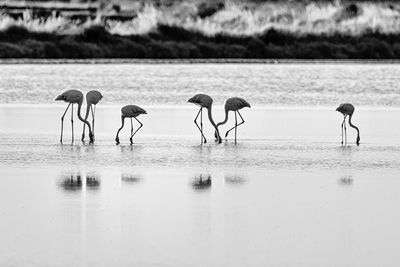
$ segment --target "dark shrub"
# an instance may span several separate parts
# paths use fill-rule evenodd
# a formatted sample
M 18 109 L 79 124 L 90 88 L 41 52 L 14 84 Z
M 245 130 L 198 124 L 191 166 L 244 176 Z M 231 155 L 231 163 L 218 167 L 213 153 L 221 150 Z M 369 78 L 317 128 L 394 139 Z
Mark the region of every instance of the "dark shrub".
M 73 38 L 69 37 L 64 39 L 59 43 L 59 47 L 62 57 L 67 58 L 104 58 L 105 56 L 104 52 L 98 45 L 91 43 L 76 42 Z
M 370 38 L 367 38 L 362 40 L 362 42 L 357 45 L 357 47 L 359 51 L 360 58 L 365 59 L 387 59 L 394 58 L 394 54 L 390 46 L 384 41 L 379 40 Z
M 0 42 L 0 58 L 20 58 L 24 57 L 24 52 L 22 48 L 15 44 Z
M 180 42 L 182 43 L 176 43 L 174 44 L 175 50 L 176 53 L 178 58 L 201 58 L 202 56 L 201 52 L 196 45 L 194 45 L 190 43 L 186 43 Z
M 159 25 L 158 27 L 158 31 L 161 36 L 166 40 L 184 41 L 188 41 L 192 39 L 194 35 L 193 32 L 187 30 L 181 27 L 176 26 L 164 25 Z
M 259 38 L 255 37 L 254 36 L 247 44 L 247 48 L 248 54 L 250 58 L 264 58 L 265 56 L 265 52 L 266 48 L 264 44 Z
M 26 28 L 18 26 L 11 26 L 5 31 L 6 37 L 7 35 L 7 40 L 4 41 L 15 42 L 22 40 L 25 40 L 29 38 L 30 34 L 30 33 Z
M 246 58 L 247 54 L 247 51 L 245 47 L 240 45 L 225 45 L 222 51 L 223 58 Z
M 129 40 L 123 40 L 118 44 L 110 48 L 111 57 L 120 58 L 145 58 L 147 54 L 146 48 L 142 45 L 136 43 Z
M 84 31 L 81 35 L 80 41 L 81 40 L 87 42 L 97 43 L 100 42 L 112 42 L 114 41 L 114 37 L 108 33 L 104 27 L 102 26 L 92 26 Z
M 222 56 L 221 50 L 220 46 L 214 43 L 204 42 L 199 42 L 197 45 L 198 48 L 203 58 L 218 58 Z
M 292 43 L 294 38 L 290 34 L 278 31 L 274 29 L 270 29 L 267 31 L 260 37 L 263 42 L 267 44 L 270 43 L 272 43 L 278 45 L 282 45 Z
M 168 59 L 177 58 L 176 46 L 174 42 L 153 42 L 149 44 L 149 51 L 151 51 L 150 56 L 152 58 L 164 59 Z

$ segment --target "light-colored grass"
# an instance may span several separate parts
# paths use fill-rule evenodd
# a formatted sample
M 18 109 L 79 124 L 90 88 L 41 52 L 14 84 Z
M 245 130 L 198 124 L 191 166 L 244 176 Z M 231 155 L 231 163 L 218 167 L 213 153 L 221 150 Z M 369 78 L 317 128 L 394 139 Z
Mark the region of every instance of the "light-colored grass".
M 305 3 L 275 2 L 252 2 L 226 1 L 224 7 L 209 16 L 201 18 L 198 14 L 208 8 L 216 8 L 208 1 L 203 1 L 201 6 L 200 1 L 178 1 L 173 4 L 157 6 L 150 4 L 137 5 L 131 12 L 137 15 L 133 20 L 124 22 L 111 21 L 107 23 L 107 29 L 113 34 L 127 35 L 136 34 L 144 34 L 156 30 L 159 24 L 174 25 L 189 30 L 197 31 L 209 36 L 220 34 L 225 34 L 233 36 L 247 36 L 261 33 L 271 28 L 296 34 L 323 34 L 344 33 L 356 35 L 369 31 L 377 31 L 385 33 L 400 33 L 400 3 L 383 3 L 361 2 L 357 3 L 359 13 L 355 16 L 351 16 L 346 10 L 346 6 L 338 2 L 333 3 L 319 2 Z M 87 27 L 99 23 L 100 20 L 88 21 L 84 23 L 73 22 L 66 18 L 32 19 L 28 12 L 23 19 L 15 20 L 4 14 L 0 15 L 0 31 L 13 25 L 22 26 L 34 32 L 54 32 L 72 34 L 78 33 Z

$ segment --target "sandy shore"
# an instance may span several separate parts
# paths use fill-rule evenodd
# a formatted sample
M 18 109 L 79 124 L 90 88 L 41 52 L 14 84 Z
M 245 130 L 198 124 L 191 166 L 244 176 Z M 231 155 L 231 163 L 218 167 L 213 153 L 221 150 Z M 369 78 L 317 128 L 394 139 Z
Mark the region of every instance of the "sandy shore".
M 70 144 L 70 124 L 66 119 L 65 145 L 58 144 L 60 119 L 64 106 L 1 105 L 0 110 L 0 217 L 0 266 L 133 266 L 266 266 L 397 266 L 400 262 L 398 251 L 400 213 L 397 208 L 400 203 L 398 172 L 400 168 L 400 129 L 398 122 L 400 111 L 379 109 L 358 109 L 352 122 L 361 128 L 361 146 L 355 146 L 355 131 L 348 129 L 349 145 L 345 147 L 340 144 L 341 115 L 332 109 L 303 108 L 249 109 L 242 112 L 246 122 L 239 130 L 239 142 L 236 146 L 230 139 L 218 145 L 213 140 L 213 131 L 207 121 L 205 130 L 210 142 L 200 147 L 200 138 L 193 122 L 196 111 L 195 107 L 144 107 L 150 114 L 139 117 L 144 125 L 131 147 L 128 140 L 129 126 L 121 133 L 121 146 L 116 146 L 113 139 L 120 122 L 118 107 L 98 107 L 96 127 L 97 139 L 94 145 L 83 144 L 79 141 L 81 126 L 76 118 L 76 143 Z M 224 111 L 215 108 L 214 113 L 217 121 L 222 119 Z

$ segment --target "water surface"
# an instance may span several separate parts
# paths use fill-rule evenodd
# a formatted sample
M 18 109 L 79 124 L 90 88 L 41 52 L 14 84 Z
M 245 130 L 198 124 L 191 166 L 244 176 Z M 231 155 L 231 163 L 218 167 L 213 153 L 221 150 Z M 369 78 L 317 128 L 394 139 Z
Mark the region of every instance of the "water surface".
M 240 65 L 36 65 L 0 65 L 4 75 L 0 83 L 0 243 L 0 266 L 319 266 L 398 266 L 400 262 L 398 250 L 400 215 L 398 208 L 400 201 L 398 173 L 400 169 L 400 112 L 395 108 L 400 100 L 396 89 L 398 65 Z M 184 101 L 201 90 L 215 97 L 214 119 L 218 122 L 224 118 L 223 101 L 229 95 L 243 96 L 252 103 L 252 108 L 242 110 L 246 122 L 238 128 L 238 145 L 234 144 L 232 134 L 220 144 L 214 143 L 212 127 L 205 120 L 204 128 L 208 143 L 200 146 L 200 135 L 193 122 L 198 108 Z M 83 125 L 75 118 L 75 142 L 71 143 L 71 127 L 68 119 L 65 123 L 64 144 L 59 144 L 60 118 L 65 108 L 65 103 L 52 104 L 54 96 L 67 89 L 97 89 L 103 92 L 104 98 L 97 108 L 96 141 L 93 145 L 79 141 Z M 133 146 L 129 144 L 129 122 L 120 135 L 121 145 L 115 145 L 114 138 L 120 123 L 120 106 L 127 103 L 139 104 L 149 112 L 138 118 L 145 124 L 135 137 Z M 355 130 L 348 127 L 348 144 L 340 144 L 342 115 L 334 111 L 336 105 L 344 99 L 353 101 L 358 105 L 352 122 L 361 129 L 361 145 L 355 145 Z M 231 117 L 221 129 L 222 134 L 234 124 Z
M 55 96 L 68 89 L 76 89 L 84 91 L 95 89 L 103 93 L 102 105 L 134 103 L 139 105 L 182 105 L 190 97 L 199 92 L 206 93 L 213 97 L 216 105 L 223 105 L 225 99 L 232 96 L 239 96 L 245 98 L 254 106 L 335 106 L 342 102 L 351 102 L 357 106 L 400 107 L 400 94 L 398 89 L 400 64 L 374 64 L 334 63 L 332 64 L 95 64 L 50 64 L 0 65 L 2 76 L 0 82 L 0 103 L 38 103 L 43 104 L 54 103 Z

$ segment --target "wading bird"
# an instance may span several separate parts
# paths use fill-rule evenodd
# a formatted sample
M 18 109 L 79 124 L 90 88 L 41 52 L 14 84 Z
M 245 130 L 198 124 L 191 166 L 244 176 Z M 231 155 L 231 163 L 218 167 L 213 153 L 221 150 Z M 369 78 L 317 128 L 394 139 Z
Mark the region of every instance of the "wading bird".
M 115 140 L 117 145 L 118 143 L 119 145 L 119 132 L 123 129 L 124 125 L 125 118 L 130 118 L 131 120 L 131 133 L 130 140 L 131 146 L 133 143 L 132 138 L 143 125 L 136 117 L 140 115 L 141 114 L 147 114 L 147 112 L 143 109 L 137 106 L 133 105 L 128 105 L 121 108 L 121 116 L 122 124 L 118 131 Z M 133 125 L 132 118 L 135 118 L 136 120 L 140 125 L 136 130 L 137 131 L 133 132 Z
M 102 95 L 99 91 L 95 90 L 90 90 L 86 95 L 87 107 L 86 111 L 85 120 L 87 120 L 89 115 L 89 110 L 91 111 L 92 117 L 92 127 L 93 139 L 95 136 L 95 128 L 94 126 L 95 120 L 96 104 L 101 100 L 103 96 Z M 84 141 L 85 135 L 85 125 L 84 123 L 83 129 L 82 136 L 81 140 Z
M 90 142 L 91 144 L 93 141 L 93 134 L 89 122 L 81 117 L 81 108 L 83 100 L 83 95 L 80 91 L 76 90 L 69 90 L 64 92 L 60 95 L 55 98 L 56 101 L 62 100 L 63 101 L 69 103 L 64 113 L 61 118 L 61 134 L 60 141 L 62 144 L 63 134 L 63 127 L 64 117 L 70 106 L 71 106 L 71 114 L 72 136 L 72 143 L 74 140 L 74 135 L 73 116 L 73 106 L 74 104 L 78 104 L 78 109 L 77 114 L 79 119 L 88 126 L 89 130 L 89 134 Z
M 237 141 L 237 127 L 245 122 L 239 111 L 241 109 L 245 107 L 251 107 L 249 103 L 243 99 L 238 97 L 234 97 L 226 100 L 225 107 L 225 117 L 224 121 L 217 123 L 217 127 L 226 123 L 228 119 L 228 112 L 230 111 L 234 111 L 235 115 L 235 126 L 230 129 L 226 132 L 225 137 L 226 138 L 231 130 L 235 129 L 235 145 Z M 237 114 L 239 115 L 242 121 L 238 125 L 237 120 Z
M 221 138 L 219 134 L 218 128 L 214 121 L 212 117 L 212 107 L 213 99 L 209 96 L 205 94 L 198 94 L 193 97 L 187 100 L 187 102 L 200 106 L 200 109 L 195 118 L 194 121 L 195 124 L 201 133 L 201 143 L 202 145 L 204 139 L 204 143 L 208 142 L 207 141 L 203 133 L 202 112 L 203 108 L 206 108 L 208 112 L 208 117 L 210 121 L 210 123 L 214 126 L 216 133 L 216 137 L 218 142 L 221 143 Z M 197 119 L 200 114 L 200 128 L 197 123 Z
M 343 130 L 344 128 L 345 138 L 345 143 L 347 143 L 347 136 L 346 127 L 346 123 L 345 121 L 347 116 L 349 116 L 348 122 L 351 127 L 356 129 L 357 131 L 357 135 L 356 144 L 359 145 L 360 139 L 360 135 L 359 130 L 356 126 L 352 124 L 351 119 L 355 109 L 353 105 L 349 103 L 343 103 L 345 104 L 340 104 L 338 108 L 335 110 L 343 114 L 344 118 L 341 126 L 342 134 L 342 145 L 343 143 Z

